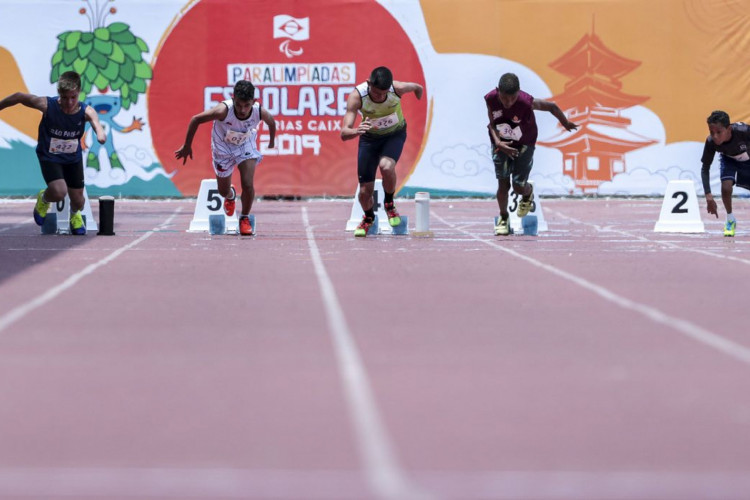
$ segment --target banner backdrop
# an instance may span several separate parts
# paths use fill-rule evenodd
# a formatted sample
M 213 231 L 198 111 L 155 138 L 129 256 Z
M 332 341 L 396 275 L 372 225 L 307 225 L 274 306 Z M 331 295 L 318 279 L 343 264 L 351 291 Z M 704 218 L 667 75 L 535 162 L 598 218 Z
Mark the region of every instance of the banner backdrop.
M 173 157 L 182 144 L 190 117 L 230 97 L 234 82 L 248 78 L 257 86 L 256 96 L 277 121 L 277 148 L 267 149 L 268 131 L 259 129 L 259 146 L 265 157 L 256 171 L 256 192 L 260 195 L 301 196 L 351 196 L 356 187 L 356 141 L 341 142 L 340 131 L 347 95 L 379 65 L 390 67 L 396 80 L 418 82 L 426 88 L 421 101 L 409 94 L 401 101 L 409 135 L 397 169 L 401 196 L 422 190 L 451 195 L 493 195 L 496 189 L 483 97 L 506 71 L 518 74 L 522 89 L 537 98 L 555 101 L 580 128 L 573 133 L 564 131 L 549 113 L 537 112 L 539 136 L 532 175 L 538 193 L 554 195 L 662 195 L 670 179 L 693 179 L 700 194 L 700 158 L 707 133 L 706 118 L 714 108 L 726 110 L 734 122 L 749 119 L 746 91 L 750 39 L 745 36 L 750 0 L 544 0 L 528 2 L 513 0 L 378 0 L 274 0 L 110 0 L 54 1 L 0 0 L 0 98 L 17 91 L 54 96 L 58 74 L 71 68 L 83 75 L 83 99 L 97 111 L 108 137 L 105 145 L 92 144 L 90 130 L 84 142 L 85 177 L 90 195 L 143 196 L 196 196 L 202 178 L 212 177 L 209 123 L 201 126 L 193 142 L 194 156 L 184 165 Z M 34 151 L 40 113 L 17 105 L 0 112 L 0 195 L 31 195 L 44 185 Z M 712 166 L 712 183 L 718 192 L 718 168 Z

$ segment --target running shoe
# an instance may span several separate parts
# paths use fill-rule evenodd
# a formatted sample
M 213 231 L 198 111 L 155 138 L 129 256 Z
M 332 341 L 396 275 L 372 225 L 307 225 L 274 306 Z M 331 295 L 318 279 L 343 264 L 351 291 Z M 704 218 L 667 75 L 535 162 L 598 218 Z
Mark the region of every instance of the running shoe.
M 235 212 L 236 200 L 236 192 L 234 186 L 231 186 L 231 191 L 233 195 L 231 199 L 226 197 L 224 200 L 224 211 L 227 216 L 233 216 Z
M 517 213 L 518 217 L 523 217 L 527 215 L 531 211 L 534 198 L 533 185 L 532 186 L 532 191 L 529 196 L 528 200 L 522 199 L 519 203 Z
M 368 232 L 374 221 L 373 219 L 369 218 L 365 215 L 360 223 L 356 228 L 354 233 L 355 237 L 366 237 Z
M 252 225 L 248 216 L 241 216 L 239 219 L 239 230 L 241 235 L 252 235 L 254 234 Z
M 76 235 L 86 235 L 86 227 L 80 210 L 71 214 L 70 219 L 70 228 L 71 234 Z
M 735 237 L 736 221 L 727 221 L 725 225 L 724 232 L 724 236 L 727 237 Z
M 384 204 L 385 210 L 387 214 L 390 226 L 395 227 L 401 224 L 401 220 L 400 215 L 396 209 L 394 203 L 393 202 Z
M 501 235 L 505 236 L 510 234 L 510 227 L 508 219 L 502 219 L 502 217 L 498 217 L 498 221 L 495 227 L 495 235 L 499 236 Z
M 42 226 L 43 224 L 50 206 L 50 203 L 44 201 L 43 198 L 46 189 L 42 189 L 38 194 L 36 203 L 33 212 L 34 219 L 37 225 Z

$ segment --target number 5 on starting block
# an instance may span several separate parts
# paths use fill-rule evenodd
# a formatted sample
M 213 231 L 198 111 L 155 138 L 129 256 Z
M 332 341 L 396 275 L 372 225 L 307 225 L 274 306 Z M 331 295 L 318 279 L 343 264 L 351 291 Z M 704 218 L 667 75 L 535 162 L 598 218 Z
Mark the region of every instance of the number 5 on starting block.
M 224 198 L 219 195 L 216 179 L 202 179 L 194 212 L 194 216 L 187 231 L 190 232 L 209 232 L 211 228 L 209 222 L 210 217 L 219 215 L 224 217 L 224 232 L 238 232 L 238 221 L 236 215 L 231 217 L 225 215 L 223 208 Z M 215 227 L 218 227 L 219 222 L 214 222 Z

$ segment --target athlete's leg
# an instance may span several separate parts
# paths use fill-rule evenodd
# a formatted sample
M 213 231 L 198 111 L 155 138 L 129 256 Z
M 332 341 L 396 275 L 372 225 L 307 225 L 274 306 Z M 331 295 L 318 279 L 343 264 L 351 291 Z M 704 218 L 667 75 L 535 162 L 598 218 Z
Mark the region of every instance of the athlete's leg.
M 240 173 L 242 190 L 241 196 L 242 206 L 241 215 L 249 215 L 255 197 L 254 182 L 254 176 L 257 163 L 257 159 L 248 159 L 239 163 L 237 167 Z
M 379 165 L 378 165 L 383 181 L 383 188 L 386 193 L 394 193 L 396 189 L 397 184 L 396 165 L 396 161 L 391 158 L 385 156 L 380 158 Z
M 498 180 L 498 188 L 496 196 L 499 208 L 500 214 L 503 219 L 507 218 L 509 214 L 508 211 L 508 195 L 510 187 L 510 178 L 502 178 Z
M 727 215 L 732 214 L 732 196 L 733 192 L 734 180 L 729 179 L 725 179 L 721 181 L 721 193 L 723 204 L 725 208 Z

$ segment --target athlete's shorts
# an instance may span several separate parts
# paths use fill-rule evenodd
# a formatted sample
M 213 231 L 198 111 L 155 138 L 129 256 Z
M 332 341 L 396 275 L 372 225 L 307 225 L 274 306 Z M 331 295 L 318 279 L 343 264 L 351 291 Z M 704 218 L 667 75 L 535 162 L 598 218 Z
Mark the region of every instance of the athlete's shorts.
M 502 152 L 498 151 L 494 151 L 492 157 L 495 167 L 496 178 L 500 180 L 512 178 L 512 183 L 521 187 L 525 186 L 528 180 L 533 164 L 534 145 L 524 145 L 519 148 L 519 156 L 514 159 Z
M 249 147 L 239 154 L 233 155 L 220 155 L 213 153 L 212 158 L 214 170 L 217 177 L 228 177 L 232 175 L 236 166 L 243 161 L 255 159 L 259 164 L 264 156 L 253 146 L 252 148 Z
M 727 180 L 731 180 L 738 186 L 750 190 L 750 161 L 746 162 L 742 162 L 722 154 L 719 159 L 720 163 L 720 177 L 721 181 Z
M 375 181 L 378 166 L 382 157 L 387 157 L 397 162 L 401 155 L 406 138 L 406 125 L 399 130 L 383 136 L 369 135 L 365 134 L 360 136 L 359 140 L 358 157 L 358 176 L 360 184 L 367 183 Z
M 75 189 L 84 189 L 84 169 L 82 159 L 72 163 L 56 163 L 39 159 L 44 180 L 48 184 L 55 180 L 64 179 L 68 188 Z

